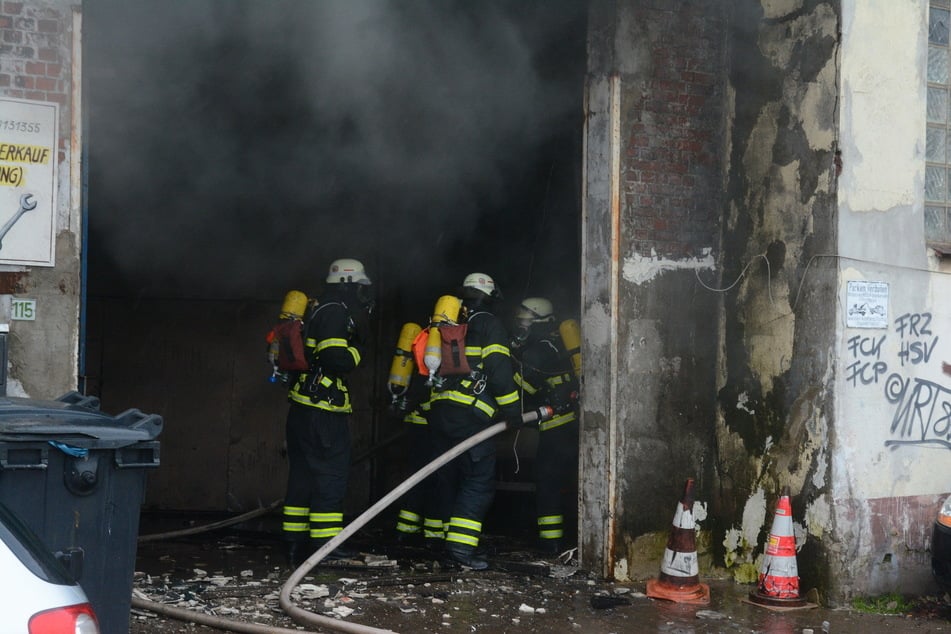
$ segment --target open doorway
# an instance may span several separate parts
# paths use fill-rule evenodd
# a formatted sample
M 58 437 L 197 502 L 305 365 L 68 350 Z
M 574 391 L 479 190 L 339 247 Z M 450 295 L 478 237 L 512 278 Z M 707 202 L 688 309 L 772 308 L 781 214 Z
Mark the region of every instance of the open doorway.
M 580 210 L 586 8 L 575 0 L 512 2 L 249 2 L 229 0 L 140 4 L 114 0 L 85 2 L 84 76 L 88 117 L 88 286 L 83 367 L 86 392 L 99 396 L 109 412 L 134 407 L 163 415 L 162 468 L 150 479 L 146 507 L 169 510 L 240 511 L 281 498 L 284 486 L 283 425 L 286 393 L 268 383 L 263 339 L 288 289 L 317 293 L 331 259 L 356 256 L 365 262 L 376 287 L 375 354 L 354 379 L 353 455 L 367 455 L 351 476 L 352 511 L 359 511 L 406 475 L 399 444 L 377 449 L 400 425 L 387 415 L 386 374 L 401 323 L 427 319 L 437 296 L 454 290 L 468 271 L 483 270 L 496 278 L 506 298 L 501 311 L 507 320 L 525 295 L 548 295 L 564 317 L 578 316 L 580 291 Z

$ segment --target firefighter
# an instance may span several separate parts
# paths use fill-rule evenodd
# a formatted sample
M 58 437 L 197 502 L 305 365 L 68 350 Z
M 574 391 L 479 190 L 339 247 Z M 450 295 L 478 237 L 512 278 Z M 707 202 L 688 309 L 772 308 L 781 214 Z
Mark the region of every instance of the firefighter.
M 295 568 L 343 529 L 343 505 L 349 473 L 351 452 L 349 420 L 352 409 L 346 376 L 360 364 L 363 353 L 361 335 L 355 323 L 369 314 L 371 281 L 360 261 L 353 259 L 337 259 L 329 267 L 325 289 L 311 313 L 305 327 L 305 345 L 310 362 L 309 369 L 301 373 L 288 392 L 289 408 L 286 424 L 286 437 L 288 461 L 288 478 L 283 510 L 283 534 L 287 544 L 288 563 Z M 338 547 L 325 560 L 346 558 L 354 554 Z
M 578 384 L 559 332 L 552 304 L 547 298 L 529 297 L 522 302 L 516 311 L 516 334 L 512 346 L 517 365 L 516 382 L 521 389 L 527 408 L 545 404 L 550 405 L 558 412 L 552 419 L 539 423 L 539 436 L 534 468 L 536 496 L 537 549 L 542 555 L 553 556 L 562 552 L 565 530 L 562 491 L 570 485 L 577 470 L 578 434 L 576 403 Z
M 410 545 L 421 545 L 435 553 L 442 553 L 444 541 L 444 523 L 437 500 L 436 476 L 429 476 L 403 496 L 396 523 L 397 541 Z M 411 472 L 416 472 L 437 457 L 434 453 L 428 417 L 430 408 L 429 396 L 430 392 L 421 375 L 415 375 L 410 386 L 411 400 L 415 405 L 403 418 L 403 422 L 408 425 L 409 464 Z
M 467 326 L 465 336 L 465 356 L 471 372 L 467 375 L 450 377 L 433 387 L 429 420 L 435 454 L 439 455 L 488 426 L 497 418 L 504 419 L 512 429 L 521 425 L 521 409 L 510 352 L 508 335 L 502 323 L 492 312 L 492 307 L 500 295 L 492 278 L 482 273 L 473 273 L 465 277 L 460 292 L 462 311 Z M 496 456 L 494 440 L 487 439 L 460 456 L 437 472 L 438 499 L 444 507 L 441 515 L 445 520 L 445 550 L 447 563 L 466 566 L 478 570 L 488 568 L 488 562 L 478 548 L 482 532 L 482 522 L 494 497 Z

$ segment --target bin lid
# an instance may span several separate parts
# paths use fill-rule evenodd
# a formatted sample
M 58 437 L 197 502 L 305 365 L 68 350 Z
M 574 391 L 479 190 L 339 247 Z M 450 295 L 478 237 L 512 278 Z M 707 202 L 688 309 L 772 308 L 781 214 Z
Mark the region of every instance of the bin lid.
M 129 409 L 113 417 L 99 410 L 99 399 L 70 392 L 54 400 L 43 400 L 18 397 L 0 397 L 0 442 L 54 441 L 81 448 L 117 448 L 155 439 L 163 429 L 163 419 L 160 415 L 142 413 L 139 409 Z

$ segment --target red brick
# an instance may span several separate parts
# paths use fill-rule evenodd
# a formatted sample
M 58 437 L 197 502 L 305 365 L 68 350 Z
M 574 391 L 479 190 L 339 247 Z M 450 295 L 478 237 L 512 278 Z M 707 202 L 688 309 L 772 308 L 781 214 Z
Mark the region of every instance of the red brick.
M 26 99 L 34 100 L 39 101 L 46 101 L 46 95 L 44 92 L 36 91 L 28 91 L 24 93 Z
M 43 90 L 49 92 L 58 90 L 58 80 L 45 77 L 40 77 L 35 79 L 35 88 L 39 90 Z
M 56 33 L 60 32 L 60 25 L 59 21 L 55 20 L 45 19 L 40 19 L 37 24 L 37 31 L 41 33 Z
M 49 63 L 46 66 L 45 74 L 49 77 L 60 77 L 62 72 L 62 65 L 58 63 L 55 64 Z
M 57 49 L 51 48 L 41 48 L 37 53 L 37 59 L 47 62 L 60 62 L 59 54 Z
M 12 15 L 18 15 L 22 12 L 23 8 L 23 2 L 3 2 L 3 9 L 4 13 Z
M 31 75 L 46 75 L 46 64 L 41 62 L 26 62 L 25 67 L 25 72 Z
M 0 74 L 0 87 L 6 87 L 11 85 L 12 80 L 10 75 L 6 74 Z
M 62 93 L 47 93 L 47 101 L 55 102 L 63 106 L 67 105 L 68 100 L 67 96 Z
M 34 79 L 32 76 L 24 75 L 18 75 L 14 77 L 14 85 L 20 88 L 24 89 L 29 90 L 34 88 Z
M 12 28 L 12 19 L 10 16 L 0 15 L 0 29 Z

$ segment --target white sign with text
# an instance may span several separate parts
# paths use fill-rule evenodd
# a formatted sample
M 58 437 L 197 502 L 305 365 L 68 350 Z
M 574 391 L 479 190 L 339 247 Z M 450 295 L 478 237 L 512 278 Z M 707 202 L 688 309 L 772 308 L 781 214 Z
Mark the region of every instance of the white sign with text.
M 55 217 L 58 153 L 58 104 L 0 97 L 0 264 L 10 264 L 36 266 L 55 266 Z

